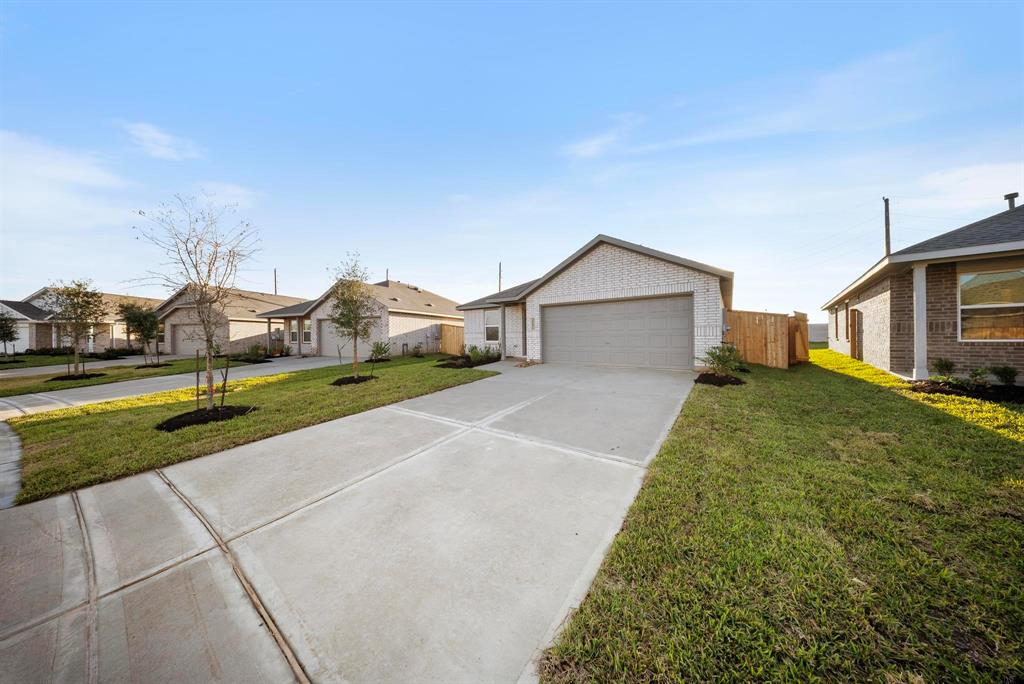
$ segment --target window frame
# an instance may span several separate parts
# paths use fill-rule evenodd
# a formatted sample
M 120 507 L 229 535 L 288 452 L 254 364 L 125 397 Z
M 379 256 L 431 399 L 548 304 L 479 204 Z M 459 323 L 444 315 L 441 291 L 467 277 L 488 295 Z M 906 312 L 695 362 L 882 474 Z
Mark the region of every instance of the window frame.
M 956 271 L 957 325 L 957 340 L 961 343 L 1017 343 L 1024 342 L 1024 338 L 986 339 L 980 339 L 962 338 L 962 311 L 974 309 L 1024 308 L 1024 302 L 1018 303 L 963 305 L 961 301 L 961 278 L 965 276 L 975 276 L 989 274 L 1019 272 L 1024 276 L 1024 267 L 1012 268 L 988 269 Z
M 500 309 L 485 309 L 483 314 L 484 332 L 484 343 L 500 343 Z M 487 320 L 487 315 L 489 312 L 493 312 L 497 320 L 494 324 L 489 324 Z M 488 331 L 493 328 L 494 330 L 494 338 L 491 339 Z
M 154 339 L 156 344 L 166 344 L 166 326 L 164 322 L 160 321 L 158 324 L 157 331 Z
M 312 336 L 312 320 L 307 318 L 303 320 L 302 330 L 303 342 L 311 344 Z

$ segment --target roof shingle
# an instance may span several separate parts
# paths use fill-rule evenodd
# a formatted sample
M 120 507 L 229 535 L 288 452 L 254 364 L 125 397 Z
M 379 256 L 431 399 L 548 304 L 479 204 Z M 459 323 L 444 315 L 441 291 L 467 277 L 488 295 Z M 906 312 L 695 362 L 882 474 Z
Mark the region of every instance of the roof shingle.
M 923 241 L 893 253 L 893 256 L 914 254 L 934 251 L 984 246 L 1024 240 L 1024 207 L 1017 207 L 994 215 Z

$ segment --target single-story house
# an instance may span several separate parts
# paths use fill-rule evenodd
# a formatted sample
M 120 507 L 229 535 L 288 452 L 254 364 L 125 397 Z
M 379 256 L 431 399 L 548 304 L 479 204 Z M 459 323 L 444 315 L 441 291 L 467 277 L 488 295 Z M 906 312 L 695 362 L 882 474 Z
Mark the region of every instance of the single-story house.
M 44 287 L 22 300 L 0 300 L 0 308 L 17 319 L 18 340 L 15 344 L 19 350 L 31 349 L 55 348 L 71 345 L 72 341 L 61 333 L 59 325 L 53 323 L 51 313 L 47 309 L 48 288 Z M 91 333 L 80 342 L 80 349 L 87 352 L 102 351 L 109 348 L 123 348 L 129 346 L 128 331 L 118 312 L 119 305 L 129 303 L 154 308 L 162 302 L 158 299 L 110 293 L 101 293 L 106 311 L 105 315 L 93 328 Z
M 358 353 L 360 359 L 369 357 L 372 343 L 385 341 L 390 344 L 392 356 L 411 353 L 418 344 L 424 353 L 438 351 L 441 338 L 441 324 L 463 327 L 463 314 L 456 309 L 456 302 L 411 284 L 389 279 L 384 281 L 367 285 L 377 303 L 376 321 L 368 340 L 359 340 Z M 352 340 L 337 333 L 329 319 L 332 304 L 329 289 L 318 298 L 262 313 L 261 317 L 284 320 L 285 343 L 290 345 L 294 354 L 352 357 Z
M 284 321 L 277 317 L 270 318 L 261 315 L 268 311 L 302 302 L 303 298 L 237 289 L 232 289 L 230 298 L 225 307 L 225 316 L 216 336 L 220 352 L 241 353 L 255 344 L 269 346 L 273 338 L 282 334 Z M 184 287 L 155 308 L 161 325 L 157 338 L 162 352 L 170 354 L 194 355 L 197 350 L 203 353 L 206 346 L 202 329 L 197 320 L 195 308 Z
M 597 236 L 541 277 L 458 306 L 465 314 L 465 346 L 493 347 L 504 356 L 554 363 L 688 369 L 704 366 L 702 359 L 708 349 L 723 342 L 724 314 L 731 305 L 734 273 L 605 235 Z
M 829 314 L 829 347 L 897 375 L 915 379 L 926 379 L 935 360 L 942 357 L 955 363 L 955 373 L 963 375 L 974 369 L 1003 365 L 1024 369 L 1024 210 L 1015 207 L 1016 192 L 1006 196 L 1010 209 L 886 255 L 821 307 Z

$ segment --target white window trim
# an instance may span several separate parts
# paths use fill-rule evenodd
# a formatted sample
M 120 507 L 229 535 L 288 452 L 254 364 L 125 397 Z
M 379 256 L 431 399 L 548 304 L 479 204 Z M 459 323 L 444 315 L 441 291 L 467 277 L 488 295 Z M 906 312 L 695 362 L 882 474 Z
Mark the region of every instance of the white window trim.
M 961 305 L 961 285 L 960 280 L 962 276 L 972 276 L 985 274 L 1004 273 L 1024 270 L 1019 268 L 1002 269 L 994 270 L 956 271 L 957 317 L 957 336 L 958 342 L 967 344 L 978 343 L 1017 343 L 1024 342 L 1024 338 L 1004 339 L 963 339 L 962 334 L 962 320 L 961 311 L 965 309 L 984 309 L 1001 308 L 1024 307 L 1024 303 L 1013 303 L 966 305 Z
M 484 333 L 484 343 L 496 343 L 500 342 L 500 309 L 485 309 L 483 313 Z M 487 323 L 487 314 L 493 312 L 497 320 L 492 324 Z M 490 329 L 494 329 L 494 339 L 490 339 L 488 333 Z

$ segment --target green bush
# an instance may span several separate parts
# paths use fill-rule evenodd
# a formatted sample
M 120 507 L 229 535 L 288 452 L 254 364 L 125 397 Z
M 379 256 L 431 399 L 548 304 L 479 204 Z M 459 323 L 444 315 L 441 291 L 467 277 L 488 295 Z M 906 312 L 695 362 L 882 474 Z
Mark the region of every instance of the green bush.
M 470 359 L 473 365 L 478 365 L 493 362 L 500 360 L 500 354 L 496 349 L 486 346 L 481 348 L 471 344 L 466 350 L 466 354 Z
M 386 342 L 376 342 L 372 344 L 371 357 L 372 360 L 384 360 L 390 358 L 390 344 Z
M 1014 385 L 1018 374 L 1017 368 L 1010 366 L 994 366 L 988 370 L 1004 385 Z
M 990 385 L 988 380 L 989 372 L 989 368 L 977 368 L 969 371 L 968 378 L 970 385 L 977 387 L 982 387 Z
M 937 375 L 946 376 L 952 375 L 955 366 L 952 360 L 941 357 L 937 357 L 932 362 L 932 368 Z
M 722 344 L 709 349 L 702 360 L 713 372 L 722 375 L 731 375 L 736 372 L 743 362 L 742 358 L 739 351 L 734 345 L 728 344 Z

